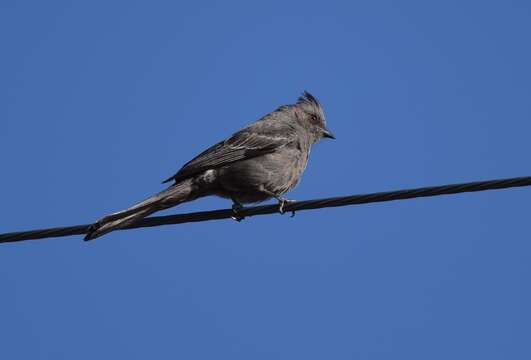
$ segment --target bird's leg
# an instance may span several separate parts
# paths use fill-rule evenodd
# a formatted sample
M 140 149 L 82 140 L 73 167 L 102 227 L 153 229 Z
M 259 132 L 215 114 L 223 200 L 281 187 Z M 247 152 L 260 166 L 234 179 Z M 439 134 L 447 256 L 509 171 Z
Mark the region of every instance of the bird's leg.
M 279 204 L 279 211 L 281 215 L 285 214 L 284 207 L 285 205 L 296 202 L 295 200 L 291 200 L 283 197 L 280 195 L 272 194 L 272 196 L 278 200 Z M 295 211 L 292 211 L 292 213 L 291 217 L 294 217 L 295 215 Z
M 289 204 L 292 203 L 296 202 L 295 200 L 291 200 L 280 196 L 275 196 L 275 197 L 279 202 L 279 211 L 282 215 L 285 214 L 284 206 Z M 292 213 L 291 217 L 294 217 L 295 215 L 295 211 L 292 211 Z
M 285 213 L 284 208 L 285 205 L 296 202 L 296 200 L 292 200 L 285 198 L 280 195 L 276 194 L 265 189 L 261 189 L 261 191 L 270 196 L 278 200 L 279 204 L 279 211 L 282 215 Z M 292 213 L 291 217 L 295 217 L 295 211 L 292 211 Z
M 233 203 L 232 208 L 233 216 L 231 216 L 232 219 L 239 222 L 243 220 L 245 217 L 239 215 L 239 211 L 241 211 L 244 207 L 241 203 L 234 199 L 232 199 Z

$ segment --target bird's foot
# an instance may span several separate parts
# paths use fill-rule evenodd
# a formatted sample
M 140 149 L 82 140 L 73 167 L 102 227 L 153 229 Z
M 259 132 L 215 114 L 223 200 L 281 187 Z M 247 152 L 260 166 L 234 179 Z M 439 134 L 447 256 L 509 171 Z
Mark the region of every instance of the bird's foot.
M 285 214 L 285 210 L 284 209 L 285 205 L 289 205 L 290 203 L 294 203 L 297 201 L 280 197 L 279 199 L 278 197 L 279 205 L 279 211 L 281 215 Z M 294 217 L 295 215 L 295 211 L 292 211 L 292 213 L 291 217 Z
M 239 212 L 244 208 L 243 205 L 242 205 L 238 203 L 234 203 L 232 206 L 232 209 L 233 215 L 230 217 L 234 220 L 238 222 L 240 222 L 246 217 L 244 216 L 239 215 Z

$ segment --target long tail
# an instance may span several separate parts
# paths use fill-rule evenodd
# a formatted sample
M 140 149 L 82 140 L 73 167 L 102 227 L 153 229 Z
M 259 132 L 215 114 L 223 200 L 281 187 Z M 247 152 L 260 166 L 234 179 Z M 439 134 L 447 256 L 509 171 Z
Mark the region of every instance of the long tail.
M 192 179 L 187 179 L 179 183 L 173 185 L 159 193 L 125 210 L 108 215 L 96 221 L 89 229 L 84 239 L 86 241 L 94 239 L 114 230 L 122 228 L 132 224 L 157 211 L 172 207 L 181 203 L 196 199 L 198 195 Z

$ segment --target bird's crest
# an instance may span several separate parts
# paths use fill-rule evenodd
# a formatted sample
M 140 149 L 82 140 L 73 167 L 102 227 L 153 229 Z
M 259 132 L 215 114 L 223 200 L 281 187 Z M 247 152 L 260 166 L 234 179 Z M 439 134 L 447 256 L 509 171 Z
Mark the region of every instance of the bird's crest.
M 318 100 L 311 94 L 307 91 L 305 90 L 302 95 L 298 98 L 297 105 L 309 106 L 313 109 L 313 113 L 318 116 L 319 119 L 324 125 L 325 121 L 325 117 L 324 112 Z
M 299 97 L 297 103 L 304 103 L 308 104 L 321 108 L 321 106 L 318 100 L 311 94 L 307 91 L 305 90 L 302 95 L 302 96 Z

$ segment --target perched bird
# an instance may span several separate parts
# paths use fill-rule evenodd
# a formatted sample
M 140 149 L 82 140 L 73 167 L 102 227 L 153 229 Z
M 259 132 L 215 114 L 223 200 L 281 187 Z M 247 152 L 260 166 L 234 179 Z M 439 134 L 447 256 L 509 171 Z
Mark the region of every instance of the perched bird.
M 274 197 L 279 201 L 279 211 L 283 213 L 285 203 L 289 201 L 282 196 L 297 185 L 306 166 L 312 145 L 322 138 L 335 138 L 327 128 L 323 110 L 317 99 L 309 93 L 305 91 L 295 104 L 282 106 L 250 125 L 237 132 L 227 139 L 211 147 L 184 165 L 176 174 L 163 182 L 175 182 L 165 190 L 125 210 L 108 215 L 96 221 L 88 230 L 85 240 L 94 239 L 116 229 L 128 226 L 155 212 L 205 196 L 215 195 L 231 199 L 233 203 L 234 219 L 241 220 L 237 213 L 245 204 L 261 202 Z

